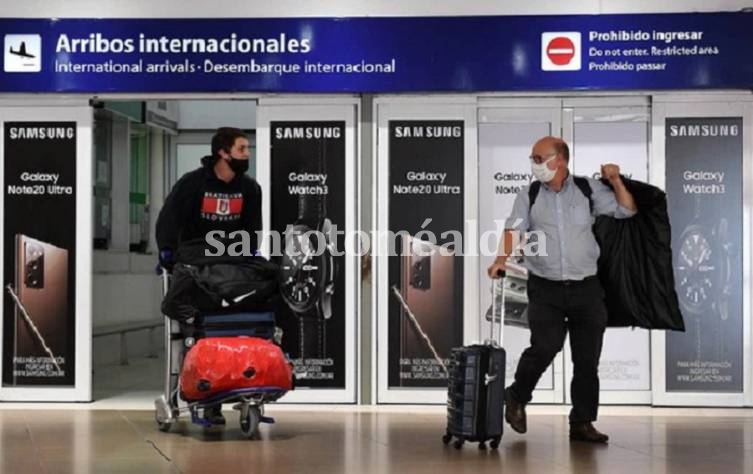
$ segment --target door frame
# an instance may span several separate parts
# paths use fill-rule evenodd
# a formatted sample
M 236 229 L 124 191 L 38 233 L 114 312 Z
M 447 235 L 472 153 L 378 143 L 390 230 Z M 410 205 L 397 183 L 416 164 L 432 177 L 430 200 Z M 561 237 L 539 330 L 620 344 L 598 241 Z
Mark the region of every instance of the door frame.
M 739 393 L 671 392 L 666 391 L 666 334 L 658 331 L 652 339 L 653 404 L 661 406 L 753 406 L 753 377 L 752 350 L 751 295 L 753 288 L 751 273 L 753 252 L 751 252 L 753 191 L 753 99 L 750 93 L 721 94 L 711 95 L 660 94 L 653 97 L 652 120 L 652 149 L 653 165 L 650 169 L 650 183 L 665 190 L 666 156 L 665 122 L 668 117 L 727 117 L 738 116 L 743 118 L 743 246 L 741 250 L 743 266 L 743 355 L 743 391 Z
M 0 401 L 47 402 L 90 402 L 92 398 L 92 289 L 93 222 L 93 138 L 92 131 L 94 115 L 87 99 L 37 98 L 27 101 L 17 98 L 0 99 L 0 130 L 4 131 L 4 121 L 36 121 L 40 122 L 71 121 L 76 122 L 76 223 L 75 274 L 75 352 L 75 377 L 74 386 L 0 387 Z M 4 219 L 0 219 L 0 241 L 5 238 Z M 4 162 L 0 166 L 0 182 L 4 182 Z M 0 140 L 0 157 L 4 157 L 4 140 Z M 4 193 L 0 193 L 0 209 L 4 209 Z M 0 268 L 5 266 L 4 253 L 0 255 Z M 0 355 L 3 349 L 0 336 Z M 0 363 L 0 377 L 3 370 Z
M 257 180 L 263 189 L 270 190 L 271 156 L 270 125 L 272 121 L 344 121 L 346 130 L 345 141 L 345 194 L 355 198 L 346 203 L 345 234 L 357 231 L 360 220 L 359 201 L 359 183 L 360 155 L 359 151 L 360 121 L 360 99 L 348 97 L 334 98 L 273 97 L 259 99 L 257 107 L 256 147 L 257 155 Z M 346 276 L 345 283 L 345 387 L 341 389 L 309 389 L 296 387 L 277 403 L 331 403 L 352 404 L 357 402 L 359 386 L 357 374 L 361 363 L 361 356 L 358 348 L 361 320 L 360 308 L 361 286 L 361 274 L 358 256 L 350 255 L 345 257 Z M 271 210 L 270 199 L 264 199 L 263 204 L 263 227 L 267 232 L 271 227 Z M 263 254 L 269 255 L 268 241 L 264 243 Z
M 374 171 L 376 198 L 372 211 L 374 218 L 373 227 L 379 233 L 389 231 L 389 122 L 395 120 L 463 120 L 465 124 L 464 131 L 464 155 L 465 165 L 464 188 L 464 218 L 466 222 L 477 219 L 476 170 L 477 151 L 476 146 L 476 101 L 474 96 L 444 96 L 436 97 L 384 96 L 375 98 L 373 113 L 374 135 Z M 447 400 L 447 387 L 419 389 L 390 388 L 388 378 L 388 312 L 389 306 L 388 257 L 379 248 L 375 258 L 372 298 L 373 332 L 377 337 L 373 338 L 376 354 L 377 369 L 375 373 L 376 404 L 445 404 Z M 476 336 L 474 320 L 467 315 L 478 315 L 478 300 L 467 296 L 475 293 L 475 286 L 472 280 L 477 271 L 478 259 L 464 259 L 464 344 L 468 343 Z M 468 229 L 464 229 L 464 240 L 469 237 Z
M 575 123 L 618 122 L 646 123 L 646 179 L 648 179 L 652 161 L 651 150 L 651 114 L 650 99 L 647 95 L 642 97 L 632 96 L 631 97 L 587 98 L 567 98 L 563 100 L 563 137 L 571 146 L 572 171 L 577 160 L 577 144 L 575 134 Z M 622 404 L 647 405 L 651 403 L 652 399 L 651 376 L 652 372 L 651 353 L 651 334 L 648 330 L 647 335 L 648 365 L 648 376 L 649 388 L 645 390 L 606 390 L 602 388 L 600 392 L 600 404 Z M 572 353 L 568 336 L 563 350 L 565 366 L 564 382 L 567 387 L 573 375 Z M 565 404 L 572 404 L 570 390 L 565 390 Z

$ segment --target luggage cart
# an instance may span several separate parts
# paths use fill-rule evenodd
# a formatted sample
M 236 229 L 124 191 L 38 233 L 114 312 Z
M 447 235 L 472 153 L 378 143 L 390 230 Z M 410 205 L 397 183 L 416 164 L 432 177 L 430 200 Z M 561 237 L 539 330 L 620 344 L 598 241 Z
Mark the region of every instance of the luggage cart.
M 203 315 L 200 321 L 194 323 L 196 327 L 192 335 L 187 336 L 180 323 L 164 316 L 165 330 L 164 338 L 166 357 L 164 391 L 155 401 L 155 420 L 160 431 L 167 432 L 179 420 L 181 413 L 190 413 L 192 422 L 208 428 L 212 426 L 210 421 L 203 417 L 204 410 L 221 403 L 234 403 L 233 409 L 239 411 L 241 433 L 248 438 L 253 438 L 257 432 L 260 423 L 275 423 L 274 419 L 264 415 L 264 404 L 278 400 L 288 391 L 279 387 L 264 387 L 246 388 L 219 393 L 199 401 L 184 401 L 180 395 L 179 380 L 184 355 L 195 343 L 197 338 L 206 337 L 251 336 L 273 340 L 279 344 L 281 339 L 281 331 L 275 325 L 275 316 L 273 312 L 245 312 L 233 314 Z M 167 293 L 170 282 L 170 274 L 163 269 L 161 273 L 163 296 Z

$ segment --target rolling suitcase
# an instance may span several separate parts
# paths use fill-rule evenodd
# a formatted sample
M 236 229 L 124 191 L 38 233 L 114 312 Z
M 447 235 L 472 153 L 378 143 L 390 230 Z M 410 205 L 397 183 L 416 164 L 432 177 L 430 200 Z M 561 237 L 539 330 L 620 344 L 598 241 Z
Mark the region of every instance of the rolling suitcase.
M 506 352 L 501 346 L 504 327 L 501 316 L 504 306 L 504 271 L 501 278 L 492 282 L 493 293 L 492 297 L 493 313 L 491 320 L 491 338 L 480 343 L 452 349 L 449 368 L 446 433 L 443 437 L 443 442 L 448 445 L 454 436 L 454 447 L 460 449 L 466 441 L 479 442 L 479 449 L 485 449 L 487 440 L 492 449 L 498 448 L 503 433 L 504 417 L 504 395 Z M 494 333 L 495 321 L 500 321 L 500 333 L 499 344 L 495 339 Z M 483 333 L 479 326 L 479 334 Z

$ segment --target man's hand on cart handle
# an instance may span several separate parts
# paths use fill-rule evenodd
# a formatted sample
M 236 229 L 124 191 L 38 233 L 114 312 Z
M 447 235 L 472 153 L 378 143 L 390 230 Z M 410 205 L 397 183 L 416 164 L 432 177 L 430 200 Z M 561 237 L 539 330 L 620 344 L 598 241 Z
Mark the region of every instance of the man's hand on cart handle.
M 172 249 L 166 247 L 160 250 L 159 255 L 159 262 L 155 270 L 158 275 L 161 275 L 163 271 L 168 271 L 166 272 L 171 273 L 174 265 L 174 258 Z

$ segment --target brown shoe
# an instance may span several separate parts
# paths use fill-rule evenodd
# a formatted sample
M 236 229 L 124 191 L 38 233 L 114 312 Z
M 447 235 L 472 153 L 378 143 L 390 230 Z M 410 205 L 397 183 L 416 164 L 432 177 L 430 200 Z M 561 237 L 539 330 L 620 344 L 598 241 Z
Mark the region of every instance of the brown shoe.
M 570 426 L 570 440 L 577 441 L 582 441 L 594 443 L 607 443 L 609 438 L 608 436 L 596 430 L 591 422 L 587 422 L 583 423 L 572 423 Z
M 522 434 L 527 431 L 527 427 L 525 405 L 515 400 L 511 395 L 509 390 L 506 390 L 505 395 L 505 419 L 515 431 Z

